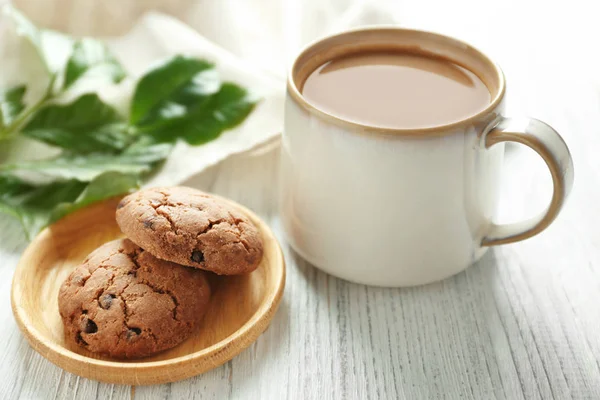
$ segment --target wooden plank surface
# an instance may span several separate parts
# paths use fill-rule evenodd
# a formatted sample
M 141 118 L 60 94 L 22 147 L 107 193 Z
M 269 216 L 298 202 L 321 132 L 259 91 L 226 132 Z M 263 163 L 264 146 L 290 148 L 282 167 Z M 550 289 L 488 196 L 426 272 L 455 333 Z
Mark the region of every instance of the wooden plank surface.
M 473 22 L 459 8 L 476 2 L 435 2 L 431 0 L 402 9 L 411 25 L 442 30 L 474 42 L 493 54 L 505 69 L 509 84 L 509 113 L 539 117 L 556 127 L 566 138 L 575 160 L 575 186 L 566 208 L 549 230 L 530 240 L 493 249 L 479 263 L 453 278 L 431 285 L 407 289 L 385 289 L 360 286 L 328 276 L 303 261 L 285 245 L 276 208 L 277 176 L 277 150 L 255 157 L 243 156 L 230 159 L 195 178 L 189 184 L 227 196 L 253 209 L 272 226 L 283 245 L 288 267 L 287 285 L 282 304 L 269 329 L 249 349 L 225 365 L 203 375 L 175 384 L 134 388 L 96 383 L 64 372 L 30 349 L 11 316 L 9 296 L 10 279 L 25 242 L 16 222 L 0 216 L 0 340 L 0 399 L 94 398 L 135 399 L 377 399 L 600 399 L 600 127 L 600 89 L 585 74 L 596 61 L 598 28 L 583 25 L 591 13 L 582 2 L 570 9 L 550 2 L 531 2 L 527 4 L 482 2 L 472 12 L 484 14 L 494 9 L 493 18 L 480 18 Z M 522 218 L 542 208 L 548 202 L 552 183 L 543 164 L 533 153 L 517 146 L 507 147 L 500 218 L 503 222 Z M 435 20 L 423 11 L 428 8 L 452 18 Z M 575 58 L 574 49 L 589 49 Z

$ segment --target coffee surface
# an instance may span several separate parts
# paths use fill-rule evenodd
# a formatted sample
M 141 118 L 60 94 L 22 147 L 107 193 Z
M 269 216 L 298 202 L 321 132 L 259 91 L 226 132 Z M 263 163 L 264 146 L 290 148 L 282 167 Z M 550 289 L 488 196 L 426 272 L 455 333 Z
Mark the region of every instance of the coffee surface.
M 438 126 L 458 121 L 471 116 L 484 109 L 491 102 L 491 95 L 484 83 L 472 72 L 449 61 L 414 53 L 392 52 L 378 52 L 352 55 L 330 61 L 319 67 L 308 77 L 302 89 L 302 93 L 309 103 L 330 114 L 349 121 L 371 126 L 402 129 L 412 129 Z

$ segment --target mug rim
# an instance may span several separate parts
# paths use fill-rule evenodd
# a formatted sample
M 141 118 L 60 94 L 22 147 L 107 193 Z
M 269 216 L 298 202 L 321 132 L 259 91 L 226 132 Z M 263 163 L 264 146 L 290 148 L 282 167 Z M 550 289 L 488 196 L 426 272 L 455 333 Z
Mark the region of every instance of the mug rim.
M 450 36 L 426 30 L 405 28 L 387 25 L 378 25 L 376 26 L 366 26 L 325 36 L 313 41 L 304 47 L 294 59 L 287 77 L 287 90 L 293 100 L 306 111 L 321 119 L 341 127 L 365 133 L 400 136 L 443 136 L 472 125 L 477 121 L 492 113 L 500 104 L 504 97 L 506 89 L 505 76 L 498 64 L 476 47 L 468 43 Z M 375 126 L 352 121 L 336 116 L 313 105 L 302 95 L 296 83 L 296 71 L 303 56 L 325 42 L 337 39 L 341 41 L 344 37 L 359 33 L 378 32 L 383 33 L 387 31 L 409 34 L 421 34 L 443 40 L 449 44 L 467 49 L 475 53 L 477 57 L 494 70 L 495 77 L 498 81 L 498 89 L 488 105 L 480 111 L 468 117 L 446 124 L 416 128 L 396 128 Z M 471 67 L 467 69 L 479 76 L 475 71 L 471 71 Z M 449 58 L 451 62 L 457 62 Z M 321 65 L 328 61 L 324 61 Z

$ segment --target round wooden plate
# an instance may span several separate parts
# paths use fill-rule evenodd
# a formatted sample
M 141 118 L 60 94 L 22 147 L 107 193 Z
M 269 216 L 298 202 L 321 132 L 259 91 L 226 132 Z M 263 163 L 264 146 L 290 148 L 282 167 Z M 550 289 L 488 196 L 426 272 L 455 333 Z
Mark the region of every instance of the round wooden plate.
M 46 229 L 38 235 L 25 251 L 16 269 L 12 286 L 12 307 L 17 323 L 33 348 L 54 364 L 74 374 L 104 382 L 135 385 L 156 384 L 178 381 L 202 373 L 225 363 L 250 345 L 268 326 L 280 302 L 285 283 L 285 263 L 279 244 L 268 226 L 253 213 L 236 203 L 231 203 L 249 217 L 261 232 L 265 247 L 264 256 L 257 270 L 248 275 L 221 277 L 215 275 L 211 283 L 214 293 L 205 317 L 196 334 L 180 345 L 152 357 L 129 361 L 116 360 L 94 354 L 64 340 L 63 325 L 58 311 L 57 296 L 61 284 L 69 274 L 89 253 L 102 244 L 123 236 L 114 220 L 115 209 L 119 199 L 111 199 L 76 212 Z

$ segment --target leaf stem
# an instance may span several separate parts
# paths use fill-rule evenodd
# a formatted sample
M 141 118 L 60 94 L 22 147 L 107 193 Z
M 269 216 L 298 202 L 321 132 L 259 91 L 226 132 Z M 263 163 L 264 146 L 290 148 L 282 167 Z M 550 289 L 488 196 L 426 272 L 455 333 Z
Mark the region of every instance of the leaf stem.
M 47 100 L 51 99 L 54 84 L 56 76 L 52 76 L 45 94 L 35 103 L 30 107 L 26 109 L 21 113 L 8 125 L 4 131 L 0 132 L 0 140 L 5 140 L 10 138 L 18 133 L 19 129 L 23 126 L 30 116 L 36 112 L 44 106 Z

